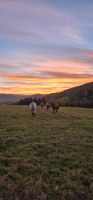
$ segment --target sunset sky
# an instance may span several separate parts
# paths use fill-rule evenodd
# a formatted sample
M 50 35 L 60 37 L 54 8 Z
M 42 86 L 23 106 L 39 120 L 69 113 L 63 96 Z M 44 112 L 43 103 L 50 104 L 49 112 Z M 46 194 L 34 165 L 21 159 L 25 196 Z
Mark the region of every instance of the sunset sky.
M 89 82 L 93 81 L 93 0 L 0 0 L 0 93 L 27 94 L 31 94 L 40 93 L 45 94 L 53 92 L 63 91 L 63 90 Z

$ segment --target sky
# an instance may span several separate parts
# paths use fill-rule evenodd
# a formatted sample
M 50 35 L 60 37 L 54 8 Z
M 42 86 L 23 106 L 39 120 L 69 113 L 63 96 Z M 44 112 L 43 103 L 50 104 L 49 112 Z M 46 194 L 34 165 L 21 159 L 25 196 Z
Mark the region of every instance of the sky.
M 93 0 L 26 0 L 0 0 L 0 93 L 23 94 L 35 94 L 40 93 L 45 94 L 49 93 L 62 91 L 69 88 L 93 81 Z

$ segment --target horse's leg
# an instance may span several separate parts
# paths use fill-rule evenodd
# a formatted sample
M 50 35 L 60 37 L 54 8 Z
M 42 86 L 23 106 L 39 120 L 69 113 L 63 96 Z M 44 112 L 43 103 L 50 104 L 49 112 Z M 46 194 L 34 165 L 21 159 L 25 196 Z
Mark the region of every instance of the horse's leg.
M 55 114 L 55 109 L 51 109 L 53 110 L 53 114 Z
M 35 117 L 35 112 L 32 111 L 32 117 Z

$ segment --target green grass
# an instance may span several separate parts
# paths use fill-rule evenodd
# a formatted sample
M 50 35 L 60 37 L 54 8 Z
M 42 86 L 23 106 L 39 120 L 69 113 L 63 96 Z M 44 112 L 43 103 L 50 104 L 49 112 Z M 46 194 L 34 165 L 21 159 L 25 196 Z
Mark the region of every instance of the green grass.
M 58 114 L 54 116 L 51 111 L 49 113 L 45 110 L 38 108 L 38 112 L 36 117 L 34 120 L 32 117 L 28 107 L 26 106 L 13 106 L 1 105 L 0 108 L 0 200 L 93 200 L 93 109 L 71 108 L 61 108 Z

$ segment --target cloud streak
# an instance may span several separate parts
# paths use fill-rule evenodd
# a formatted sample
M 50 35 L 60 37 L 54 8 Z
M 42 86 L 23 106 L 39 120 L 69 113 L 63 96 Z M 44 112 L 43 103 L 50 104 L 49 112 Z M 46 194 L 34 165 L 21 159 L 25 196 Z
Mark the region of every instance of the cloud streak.
M 59 36 L 59 40 L 63 40 L 61 38 L 67 39 L 77 43 L 81 43 L 85 42 L 83 35 L 82 37 L 81 27 L 79 27 L 75 26 L 75 22 L 73 20 L 73 16 L 70 15 L 68 11 L 56 8 L 55 6 L 52 6 L 48 3 L 41 3 L 41 1 L 35 1 L 35 3 L 28 1 L 18 1 L 14 2 L 7 0 L 9 1 L 1 1 L 0 4 L 0 10 L 4 13 L 8 12 L 8 16 L 3 14 L 2 16 L 2 20 L 0 20 L 1 32 L 1 36 L 2 34 L 8 37 L 12 37 L 14 39 L 18 40 L 19 37 L 23 41 L 28 42 L 32 43 L 34 41 L 33 40 L 39 43 L 39 39 L 42 43 L 46 42 L 53 43 L 57 40 L 58 43 L 58 38 Z M 25 30 L 24 28 L 25 25 Z
M 3 87 L 1 85 L 0 90 L 1 92 L 3 88 L 5 90 L 3 91 L 7 93 L 8 89 L 14 93 L 20 94 L 20 93 L 24 94 L 24 90 L 26 94 L 33 93 L 35 94 L 37 90 L 43 93 L 56 92 L 61 91 L 68 88 L 72 87 L 74 83 L 74 86 L 76 86 L 82 83 L 87 83 L 85 82 L 92 81 L 93 79 L 93 75 L 87 74 L 75 74 L 63 73 L 51 71 L 47 71 L 43 73 L 42 72 L 42 76 L 29 76 L 14 74 L 0 74 L 0 76 L 2 79 Z M 6 88 L 6 84 L 7 82 L 7 86 Z M 12 82 L 12 86 L 11 88 L 11 84 Z

